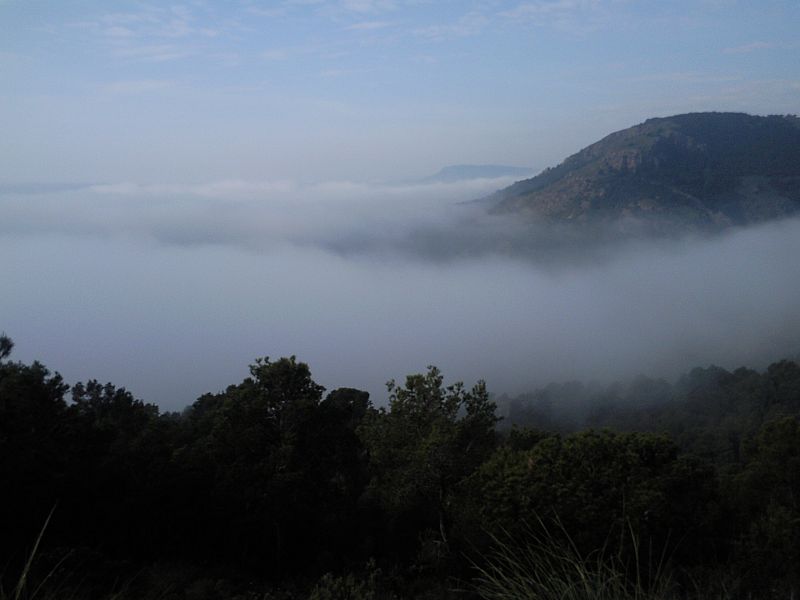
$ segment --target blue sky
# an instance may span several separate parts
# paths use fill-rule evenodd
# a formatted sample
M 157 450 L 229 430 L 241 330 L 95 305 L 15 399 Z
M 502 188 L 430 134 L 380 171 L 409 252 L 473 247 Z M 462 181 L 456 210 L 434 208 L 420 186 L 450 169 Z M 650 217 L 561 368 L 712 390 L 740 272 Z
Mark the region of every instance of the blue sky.
M 800 93 L 800 3 L 792 1 L 482 0 L 329 0 L 144 2 L 0 0 L 0 181 L 196 182 L 224 179 L 387 180 L 421 176 L 453 163 L 497 163 L 544 168 L 609 132 L 654 116 L 701 110 L 734 110 L 760 114 L 798 112 Z

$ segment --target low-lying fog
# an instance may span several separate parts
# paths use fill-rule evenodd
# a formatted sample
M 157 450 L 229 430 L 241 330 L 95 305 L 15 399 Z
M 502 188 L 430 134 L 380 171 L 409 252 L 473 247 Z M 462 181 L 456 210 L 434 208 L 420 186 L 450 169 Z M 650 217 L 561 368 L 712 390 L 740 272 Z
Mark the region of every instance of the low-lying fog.
M 375 403 L 385 402 L 384 382 L 438 364 L 448 381 L 486 379 L 491 392 L 516 393 L 563 379 L 607 380 L 637 374 L 672 377 L 693 366 L 756 367 L 800 352 L 800 220 L 772 223 L 706 239 L 629 243 L 592 260 L 599 248 L 584 247 L 566 257 L 550 256 L 535 244 L 519 257 L 511 249 L 527 232 L 500 219 L 483 217 L 483 205 L 458 203 L 480 197 L 511 182 L 497 179 L 445 184 L 372 185 L 342 182 L 302 185 L 288 181 L 256 182 L 227 181 L 196 185 L 7 186 L 0 190 L 0 328 L 14 339 L 16 360 L 39 359 L 71 383 L 92 378 L 109 381 L 169 410 L 180 409 L 205 392 L 215 392 L 242 379 L 254 357 L 294 355 L 310 364 L 315 380 L 329 388 L 351 386 L 369 390 Z

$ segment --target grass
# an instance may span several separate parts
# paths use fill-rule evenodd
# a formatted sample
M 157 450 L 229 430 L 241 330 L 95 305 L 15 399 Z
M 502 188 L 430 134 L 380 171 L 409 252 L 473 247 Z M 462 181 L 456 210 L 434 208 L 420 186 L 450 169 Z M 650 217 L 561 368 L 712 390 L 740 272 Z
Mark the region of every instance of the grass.
M 672 582 L 664 570 L 665 562 L 663 554 L 654 562 L 651 557 L 645 560 L 641 557 L 638 538 L 629 526 L 629 532 L 633 549 L 633 559 L 625 561 L 621 555 L 607 555 L 605 548 L 586 555 L 582 554 L 564 528 L 558 523 L 553 530 L 540 520 L 535 528 L 526 528 L 523 542 L 514 541 L 509 534 L 503 539 L 494 536 L 494 548 L 485 559 L 485 565 L 476 565 L 477 573 L 475 592 L 485 600 L 673 600 L 678 597 L 673 590 Z
M 1 584 L 0 587 L 0 600 L 33 600 L 38 597 L 60 564 L 57 564 L 41 581 L 32 592 L 28 593 L 28 584 L 32 566 L 47 528 L 55 511 L 56 505 L 51 510 L 38 534 L 33 547 L 29 554 L 15 586 L 10 593 L 6 593 Z

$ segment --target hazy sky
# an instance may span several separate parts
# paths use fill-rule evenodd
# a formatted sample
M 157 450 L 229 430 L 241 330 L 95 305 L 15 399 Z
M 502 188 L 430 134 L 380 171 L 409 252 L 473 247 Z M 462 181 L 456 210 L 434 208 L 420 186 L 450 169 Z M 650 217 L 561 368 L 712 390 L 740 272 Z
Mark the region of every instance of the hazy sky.
M 506 179 L 440 183 L 412 182 L 452 163 L 489 163 L 544 168 L 611 132 L 652 117 L 699 110 L 734 110 L 759 114 L 800 112 L 800 4 L 794 1 L 476 0 L 332 0 L 143 2 L 0 0 L 0 327 L 17 342 L 15 359 L 39 359 L 72 382 L 94 378 L 128 387 L 138 396 L 172 410 L 242 379 L 255 357 L 298 355 L 323 385 L 362 387 L 383 403 L 382 383 L 437 364 L 449 380 L 486 378 L 492 392 L 519 391 L 564 378 L 607 378 L 642 373 L 671 376 L 696 365 L 757 366 L 800 352 L 799 221 L 771 224 L 714 238 L 637 245 L 578 264 L 556 264 L 498 256 L 470 243 L 513 232 L 479 216 L 480 206 L 460 204 L 512 183 Z
M 418 177 L 449 163 L 497 163 L 544 168 L 613 130 L 630 126 L 648 117 L 698 110 L 734 110 L 760 114 L 797 112 L 800 93 L 800 4 L 793 0 L 317 0 L 146 2 L 91 0 L 0 0 L 0 181 L 181 182 L 236 178 L 251 179 L 370 180 Z

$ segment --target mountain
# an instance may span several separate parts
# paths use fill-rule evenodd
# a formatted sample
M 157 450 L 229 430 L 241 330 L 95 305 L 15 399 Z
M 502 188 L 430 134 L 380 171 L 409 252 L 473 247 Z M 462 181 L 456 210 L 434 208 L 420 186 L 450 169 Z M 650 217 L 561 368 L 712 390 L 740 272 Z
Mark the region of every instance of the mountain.
M 732 225 L 742 225 L 790 215 L 800 210 L 800 119 L 796 116 L 751 116 L 745 113 L 688 113 L 664 118 L 653 118 L 633 127 L 613 133 L 530 179 L 522 180 L 488 197 L 491 213 L 523 215 L 532 221 L 564 223 L 615 223 L 650 226 L 668 230 L 678 228 L 718 229 Z
M 451 165 L 443 168 L 435 174 L 424 178 L 420 182 L 431 183 L 450 183 L 467 180 L 476 179 L 491 179 L 505 177 L 527 177 L 535 173 L 535 170 L 527 167 L 519 167 L 500 165 Z

